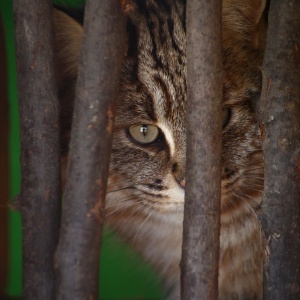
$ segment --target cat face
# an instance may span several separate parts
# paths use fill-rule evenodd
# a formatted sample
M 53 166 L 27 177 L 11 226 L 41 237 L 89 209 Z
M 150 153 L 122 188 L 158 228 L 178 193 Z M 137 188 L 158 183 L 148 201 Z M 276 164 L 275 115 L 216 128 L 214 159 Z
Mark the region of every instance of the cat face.
M 111 167 L 112 181 L 115 174 L 119 178 L 115 181 L 124 180 L 130 187 L 131 197 L 117 204 L 131 210 L 148 213 L 152 212 L 153 216 L 158 212 L 164 214 L 182 213 L 184 197 L 185 159 L 185 143 L 186 77 L 185 34 L 184 25 L 181 16 L 184 12 L 184 6 L 178 2 L 178 9 L 167 4 L 160 6 L 155 3 L 149 2 L 146 8 L 137 4 L 128 23 L 129 34 L 128 39 L 129 46 L 122 72 L 120 93 L 117 103 Z M 164 18 L 166 14 L 170 15 L 168 20 Z M 110 210 L 110 205 L 107 201 L 107 209 Z M 158 12 L 162 7 L 163 11 Z
M 138 214 L 161 218 L 160 213 L 166 218 L 175 218 L 174 214 L 178 213 L 177 221 L 181 224 L 184 199 L 186 143 L 185 117 L 186 109 L 186 47 L 185 24 L 185 3 L 181 1 L 143 1 L 130 2 L 130 10 L 128 14 L 128 50 L 122 70 L 120 94 L 117 103 L 117 107 L 111 165 L 111 173 L 109 193 L 107 204 L 108 215 L 124 215 L 124 210 Z M 262 185 L 262 161 L 260 148 L 249 99 L 260 90 L 260 72 L 258 68 L 261 58 L 260 51 L 238 32 L 240 40 L 230 39 L 235 29 L 229 25 L 223 29 L 224 41 L 223 58 L 225 75 L 223 108 L 224 112 L 223 129 L 222 173 L 222 200 L 221 205 L 224 218 L 228 214 L 230 218 L 238 206 L 258 205 Z M 110 203 L 109 199 L 113 198 L 114 185 L 123 191 L 119 203 L 115 199 Z M 223 13 L 226 19 L 226 14 L 232 8 L 224 6 Z M 244 33 L 248 38 L 249 32 Z

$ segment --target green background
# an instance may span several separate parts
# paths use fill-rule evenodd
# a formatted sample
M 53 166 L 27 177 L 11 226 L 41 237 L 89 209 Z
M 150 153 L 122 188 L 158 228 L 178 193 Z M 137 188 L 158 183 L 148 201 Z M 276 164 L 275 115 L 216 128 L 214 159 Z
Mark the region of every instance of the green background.
M 116 237 L 106 229 L 104 233 L 104 239 L 102 244 L 101 259 L 100 284 L 100 299 L 164 299 L 159 280 L 154 271 L 149 266 L 142 262 L 132 249 L 124 244 Z M 10 123 L 9 144 L 10 158 L 9 156 L 10 170 L 10 200 L 20 193 L 20 149 L 18 107 L 16 83 L 16 70 L 12 5 L 12 0 L 0 0 L 0 11 L 4 27 L 5 38 L 8 66 L 8 83 L 9 111 Z M 6 291 L 7 295 L 15 297 L 22 295 L 22 283 L 21 279 L 22 275 L 21 230 L 21 220 L 20 215 L 17 211 L 10 210 L 9 215 L 9 269 L 7 290 Z M 62 3 L 67 6 L 76 6 L 84 4 L 82 0 L 56 1 L 56 3 Z

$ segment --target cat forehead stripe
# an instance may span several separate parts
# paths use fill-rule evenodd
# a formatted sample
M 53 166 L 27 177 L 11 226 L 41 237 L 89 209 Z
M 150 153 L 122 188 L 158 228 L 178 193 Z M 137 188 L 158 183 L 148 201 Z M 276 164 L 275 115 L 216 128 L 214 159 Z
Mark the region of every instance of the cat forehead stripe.
M 157 125 L 162 131 L 164 134 L 166 141 L 168 144 L 170 149 L 170 153 L 171 157 L 174 156 L 175 152 L 175 145 L 173 136 L 172 131 L 166 124 L 158 122 Z

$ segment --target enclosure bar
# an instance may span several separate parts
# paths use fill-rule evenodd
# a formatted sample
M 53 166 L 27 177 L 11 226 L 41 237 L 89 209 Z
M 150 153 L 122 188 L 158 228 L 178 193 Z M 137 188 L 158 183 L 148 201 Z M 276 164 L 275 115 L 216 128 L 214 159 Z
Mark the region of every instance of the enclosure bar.
M 272 0 L 270 6 L 266 50 L 262 69 L 263 81 L 262 94 L 259 105 L 258 119 L 261 135 L 265 167 L 265 177 L 263 203 L 260 216 L 263 230 L 268 241 L 267 258 L 264 276 L 264 300 L 300 299 L 300 169 L 300 46 L 300 8 L 298 0 Z
M 187 145 L 186 188 L 181 269 L 181 299 L 218 299 L 218 273 L 219 251 L 220 221 L 221 156 L 221 136 L 222 126 L 221 122 L 222 100 L 222 71 L 221 48 L 221 0 L 210 1 L 187 0 L 187 115 L 186 119 L 187 125 Z
M 78 73 L 72 131 L 71 134 L 70 149 L 63 209 L 59 244 L 56 255 L 57 283 L 57 299 L 98 299 L 98 278 L 101 235 L 104 218 L 104 202 L 109 165 L 113 129 L 114 109 L 114 101 L 117 95 L 121 65 L 123 58 L 123 45 L 125 24 L 121 10 L 120 0 L 87 0 L 85 8 L 83 43 L 80 63 Z
M 14 4 L 18 83 L 18 89 L 21 135 L 21 195 L 16 204 L 20 207 L 22 220 L 23 282 L 23 294 L 22 299 L 54 299 L 54 278 L 53 257 L 58 239 L 61 199 L 60 180 L 59 135 L 59 108 L 53 60 L 52 2 L 48 0 L 15 0 Z

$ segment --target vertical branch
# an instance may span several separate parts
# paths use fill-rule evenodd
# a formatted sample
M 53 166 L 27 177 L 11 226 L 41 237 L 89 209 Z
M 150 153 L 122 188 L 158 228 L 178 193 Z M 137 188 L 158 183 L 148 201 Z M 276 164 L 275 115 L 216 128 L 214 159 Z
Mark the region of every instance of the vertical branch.
M 22 175 L 20 205 L 22 220 L 23 246 L 23 299 L 54 299 L 54 280 L 53 255 L 57 244 L 60 215 L 60 187 L 59 136 L 58 123 L 59 117 L 57 91 L 53 62 L 53 47 L 49 46 L 53 44 L 52 25 L 52 1 L 30 0 L 15 0 L 14 4 L 18 77 L 18 87 L 21 133 L 21 171 Z
M 221 37 L 221 0 L 208 1 L 190 0 L 187 3 L 187 60 L 188 64 L 187 77 L 188 82 L 187 133 L 187 146 L 186 191 L 184 219 L 182 256 L 181 267 L 181 299 L 218 299 L 218 271 L 219 253 L 220 215 L 221 157 L 221 138 L 222 82 Z
M 123 31 L 124 27 L 121 9 L 120 0 L 95 1 L 91 0 L 86 2 L 83 43 L 81 62 L 79 69 L 72 129 L 66 187 L 64 201 L 60 239 L 56 255 L 56 265 L 58 281 L 57 292 L 57 299 L 97 299 L 98 289 L 98 274 L 101 236 L 104 217 L 104 203 L 111 148 L 114 111 L 114 101 L 117 95 L 120 70 L 123 57 Z
M 267 39 L 266 52 L 263 64 L 263 81 L 262 94 L 258 109 L 258 119 L 262 142 L 265 165 L 265 178 L 263 204 L 261 210 L 261 218 L 263 230 L 269 242 L 269 256 L 266 263 L 264 282 L 264 299 L 300 299 L 300 176 L 300 51 L 300 8 L 298 0 L 272 0 L 269 13 L 269 26 Z

